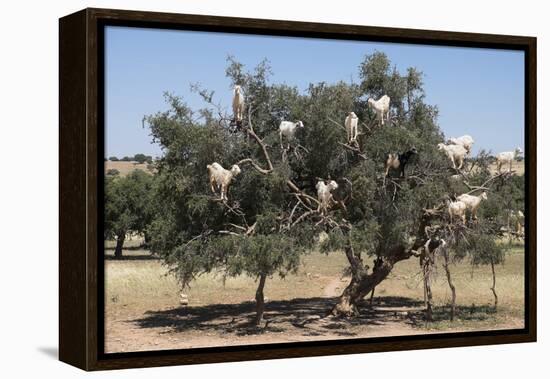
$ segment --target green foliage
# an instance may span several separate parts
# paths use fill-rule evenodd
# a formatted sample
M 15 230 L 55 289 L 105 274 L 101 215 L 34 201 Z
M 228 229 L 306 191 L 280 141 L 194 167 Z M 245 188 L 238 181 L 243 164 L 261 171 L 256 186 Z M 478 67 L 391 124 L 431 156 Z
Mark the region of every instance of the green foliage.
M 153 177 L 140 170 L 135 170 L 128 175 L 124 177 L 106 174 L 105 182 L 104 239 L 110 239 L 116 237 L 122 237 L 127 233 L 131 231 L 139 233 L 143 233 L 146 227 L 149 223 L 152 215 L 150 207 L 150 202 Z
M 116 156 L 112 156 L 107 159 L 110 161 L 114 161 L 112 162 L 119 161 L 119 160 Z
M 141 164 L 146 162 L 148 163 L 152 163 L 152 156 L 148 156 L 144 154 L 139 153 L 134 155 L 133 160 L 136 161 Z
M 458 256 L 469 256 L 472 264 L 475 265 L 486 265 L 492 262 L 495 264 L 499 264 L 504 262 L 505 254 L 505 249 L 502 244 L 498 244 L 494 237 L 489 234 L 481 233 L 478 231 L 469 234 L 468 238 L 461 239 L 455 248 L 455 251 Z
M 120 171 L 116 169 L 109 169 L 108 171 L 107 169 L 106 175 L 109 176 L 116 176 L 120 174 Z

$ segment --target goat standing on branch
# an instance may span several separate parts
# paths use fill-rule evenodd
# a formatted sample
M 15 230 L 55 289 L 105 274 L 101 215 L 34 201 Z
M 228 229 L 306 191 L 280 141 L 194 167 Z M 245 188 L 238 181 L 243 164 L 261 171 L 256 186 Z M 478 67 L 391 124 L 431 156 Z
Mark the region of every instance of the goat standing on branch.
M 465 204 L 468 211 L 469 210 L 471 215 L 470 218 L 476 220 L 477 218 L 477 211 L 480 205 L 482 200 L 487 200 L 487 193 L 483 192 L 480 196 L 476 196 L 468 194 L 463 194 L 457 197 L 457 200 Z
M 424 299 L 426 311 L 426 321 L 433 321 L 433 304 L 432 285 L 436 260 L 435 256 L 436 250 L 443 248 L 447 245 L 445 240 L 441 239 L 431 239 L 430 237 L 424 245 L 420 257 L 420 265 L 422 269 L 424 285 Z
M 462 220 L 463 224 L 466 224 L 466 211 L 467 207 L 465 203 L 461 201 L 457 201 L 453 202 L 449 202 L 448 209 L 451 224 L 453 221 L 453 217 L 456 216 L 460 218 Z
M 524 213 L 520 210 L 516 210 L 518 211 L 511 210 L 508 217 L 509 221 L 508 222 L 509 225 L 507 230 L 515 232 L 517 236 L 523 236 L 524 232 L 524 224 L 525 218 Z
M 293 122 L 289 121 L 281 121 L 279 128 L 279 135 L 280 139 L 281 149 L 284 149 L 283 144 L 283 135 L 287 140 L 287 144 L 288 142 L 287 149 L 291 148 L 290 147 L 290 141 L 294 138 L 297 128 L 304 128 L 304 124 L 300 121 Z
M 438 150 L 443 150 L 451 161 L 454 169 L 458 170 L 462 169 L 464 163 L 464 159 L 467 153 L 467 151 L 463 145 L 446 145 L 440 142 L 437 146 Z
M 232 105 L 235 123 L 239 125 L 242 123 L 244 111 L 244 96 L 240 85 L 234 85 Z
M 501 171 L 502 165 L 507 164 L 509 165 L 509 169 L 508 173 L 512 171 L 512 162 L 516 159 L 523 153 L 521 148 L 517 147 L 513 152 L 502 152 L 496 155 L 497 172 L 501 174 Z
M 348 143 L 352 144 L 356 144 L 357 141 L 358 129 L 357 130 L 359 120 L 357 116 L 354 112 L 350 112 L 346 118 L 345 121 L 345 126 L 347 134 Z
M 464 147 L 468 155 L 471 153 L 472 145 L 473 147 L 474 142 L 473 138 L 469 135 L 463 135 L 463 136 L 455 138 L 450 138 L 449 140 L 449 144 L 455 145 L 459 145 Z
M 329 181 L 328 184 L 321 180 L 316 185 L 317 192 L 319 204 L 319 210 L 324 214 L 328 213 L 328 208 L 330 207 L 332 202 L 334 201 L 331 192 L 338 188 L 338 184 L 333 180 Z
M 405 178 L 405 168 L 413 155 L 419 154 L 414 146 L 411 149 L 403 153 L 391 153 L 387 154 L 385 162 L 385 177 L 387 177 L 389 173 L 390 168 L 393 169 L 400 169 L 400 177 Z
M 384 115 L 389 122 L 390 116 L 389 118 L 390 102 L 390 97 L 384 94 L 379 100 L 375 101 L 374 99 L 370 98 L 368 100 L 369 107 L 373 108 L 376 113 L 377 118 L 381 123 L 381 125 L 384 125 Z
M 216 190 L 220 190 L 221 198 L 222 202 L 228 200 L 227 195 L 228 189 L 230 185 L 233 178 L 239 175 L 241 171 L 239 165 L 233 165 L 230 170 L 226 170 L 219 163 L 215 162 L 207 166 L 209 176 L 211 191 L 216 194 Z

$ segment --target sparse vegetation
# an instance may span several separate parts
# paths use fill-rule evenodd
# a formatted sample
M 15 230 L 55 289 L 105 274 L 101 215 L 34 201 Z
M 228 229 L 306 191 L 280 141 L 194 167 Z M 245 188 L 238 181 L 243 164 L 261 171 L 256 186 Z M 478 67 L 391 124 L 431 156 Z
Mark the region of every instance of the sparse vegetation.
M 106 175 L 109 176 L 116 176 L 120 174 L 120 171 L 116 169 L 109 169 L 106 171 Z

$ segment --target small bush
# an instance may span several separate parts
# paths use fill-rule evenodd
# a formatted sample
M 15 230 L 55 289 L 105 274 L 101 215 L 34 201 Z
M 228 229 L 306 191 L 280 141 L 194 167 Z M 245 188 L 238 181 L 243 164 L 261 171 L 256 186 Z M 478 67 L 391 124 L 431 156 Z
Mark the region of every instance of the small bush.
M 108 171 L 107 169 L 106 175 L 115 176 L 119 175 L 120 174 L 119 170 L 115 169 L 109 169 Z

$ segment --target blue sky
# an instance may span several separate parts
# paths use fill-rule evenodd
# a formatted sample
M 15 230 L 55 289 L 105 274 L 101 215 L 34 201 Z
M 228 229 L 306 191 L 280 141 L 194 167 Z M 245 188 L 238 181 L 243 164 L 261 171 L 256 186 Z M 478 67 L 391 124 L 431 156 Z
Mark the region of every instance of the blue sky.
M 358 67 L 364 56 L 377 50 L 384 52 L 402 73 L 411 65 L 423 72 L 427 102 L 438 106 L 440 111 L 439 124 L 446 136 L 472 135 L 475 140 L 474 153 L 482 148 L 496 152 L 513 150 L 517 146 L 524 147 L 524 52 L 488 49 L 444 47 L 383 43 L 340 41 L 286 37 L 277 37 L 116 27 L 108 27 L 105 34 L 106 44 L 105 98 L 106 102 L 106 156 L 132 156 L 138 152 L 160 157 L 162 149 L 152 143 L 147 129 L 142 129 L 142 116 L 167 109 L 163 96 L 164 90 L 182 96 L 188 105 L 195 109 L 205 106 L 198 95 L 190 92 L 190 84 L 198 82 L 205 88 L 215 91 L 215 98 L 230 109 L 231 94 L 230 81 L 225 77 L 226 57 L 231 55 L 251 69 L 264 58 L 269 59 L 273 70 L 272 82 L 294 85 L 303 91 L 309 83 L 347 81 L 359 82 Z

